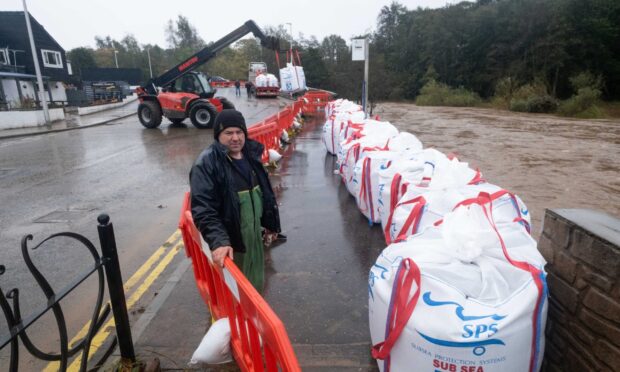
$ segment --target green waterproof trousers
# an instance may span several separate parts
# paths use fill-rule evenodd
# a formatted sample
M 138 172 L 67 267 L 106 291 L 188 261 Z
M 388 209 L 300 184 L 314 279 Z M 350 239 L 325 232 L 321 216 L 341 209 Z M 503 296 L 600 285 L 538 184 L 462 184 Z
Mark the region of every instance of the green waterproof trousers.
M 262 293 L 264 285 L 264 248 L 262 236 L 261 217 L 263 212 L 262 197 L 262 191 L 258 185 L 252 189 L 238 192 L 240 203 L 241 229 L 242 239 L 246 249 L 245 253 L 235 252 L 233 256 L 235 264 L 239 267 L 246 277 L 259 293 Z

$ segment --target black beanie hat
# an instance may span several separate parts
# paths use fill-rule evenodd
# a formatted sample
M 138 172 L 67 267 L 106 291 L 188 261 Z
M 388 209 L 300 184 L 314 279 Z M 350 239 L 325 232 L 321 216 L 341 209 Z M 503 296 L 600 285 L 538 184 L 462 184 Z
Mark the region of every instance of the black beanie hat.
M 248 134 L 244 117 L 239 111 L 232 109 L 224 109 L 216 116 L 214 124 L 214 137 L 217 142 L 220 134 L 225 128 L 234 127 L 240 128 L 244 133 L 247 139 Z

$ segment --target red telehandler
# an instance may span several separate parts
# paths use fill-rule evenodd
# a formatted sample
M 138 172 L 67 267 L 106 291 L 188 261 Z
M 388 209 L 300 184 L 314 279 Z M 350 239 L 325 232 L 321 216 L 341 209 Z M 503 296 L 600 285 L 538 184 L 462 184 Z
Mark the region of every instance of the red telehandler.
M 217 90 L 211 86 L 204 74 L 193 70 L 215 57 L 218 52 L 251 32 L 255 37 L 259 38 L 262 46 L 274 50 L 279 51 L 279 39 L 264 34 L 253 20 L 249 20 L 238 28 L 217 41 L 211 44 L 156 78 L 151 79 L 147 84 L 136 89 L 140 102 L 138 109 L 138 117 L 143 126 L 147 128 L 155 128 L 160 126 L 163 115 L 173 123 L 177 124 L 189 117 L 193 125 L 200 129 L 212 128 L 216 114 L 223 109 L 234 108 L 233 104 L 223 97 L 215 97 Z

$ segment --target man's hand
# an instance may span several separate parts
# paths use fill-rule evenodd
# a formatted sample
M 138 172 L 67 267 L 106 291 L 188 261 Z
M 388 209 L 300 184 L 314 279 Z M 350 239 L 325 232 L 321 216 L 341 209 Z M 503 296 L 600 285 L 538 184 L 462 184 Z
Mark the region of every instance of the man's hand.
M 265 247 L 269 247 L 277 238 L 278 234 L 271 231 L 265 228 L 264 230 L 263 239 L 263 243 Z
M 219 266 L 224 267 L 224 260 L 227 256 L 231 259 L 233 259 L 233 248 L 230 246 L 221 246 L 223 247 L 219 247 L 212 252 L 212 255 L 214 263 Z

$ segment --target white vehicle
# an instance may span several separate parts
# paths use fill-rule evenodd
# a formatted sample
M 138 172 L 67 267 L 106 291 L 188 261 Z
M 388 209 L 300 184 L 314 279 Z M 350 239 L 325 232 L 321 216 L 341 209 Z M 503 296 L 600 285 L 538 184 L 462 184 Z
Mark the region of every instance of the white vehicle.
M 277 78 L 273 75 L 268 73 L 266 62 L 250 62 L 248 70 L 249 71 L 248 80 L 254 84 L 255 93 L 257 97 L 268 97 L 270 96 L 277 97 L 280 90 Z

